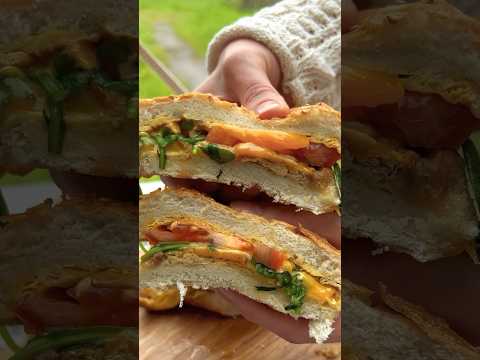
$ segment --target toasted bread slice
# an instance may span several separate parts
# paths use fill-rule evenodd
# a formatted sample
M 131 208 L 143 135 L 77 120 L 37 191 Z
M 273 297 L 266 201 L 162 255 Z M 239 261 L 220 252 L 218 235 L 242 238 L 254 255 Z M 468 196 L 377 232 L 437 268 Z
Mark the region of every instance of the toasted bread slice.
M 179 178 L 199 179 L 247 188 L 257 187 L 278 202 L 292 204 L 317 214 L 336 211 L 340 203 L 339 195 L 334 173 L 330 165 L 323 167 L 314 166 L 294 156 L 295 152 L 311 146 L 320 148 L 340 158 L 340 114 L 324 104 L 319 104 L 293 109 L 287 117 L 282 119 L 261 120 L 251 111 L 207 94 L 192 93 L 173 97 L 165 97 L 140 101 L 140 128 L 141 136 L 151 136 L 166 128 L 178 128 L 178 124 L 185 120 L 192 121 L 206 135 L 206 140 L 199 143 L 197 149 L 180 141 L 167 146 L 164 164 L 160 158 L 158 145 L 141 143 L 140 148 L 140 175 L 147 177 L 154 175 L 164 175 Z M 200 149 L 210 144 L 219 145 L 222 150 L 230 153 L 232 157 L 229 161 L 219 162 Z M 215 137 L 223 143 L 218 144 L 210 137 L 214 131 L 220 134 Z M 232 136 L 236 137 L 231 143 L 228 139 Z

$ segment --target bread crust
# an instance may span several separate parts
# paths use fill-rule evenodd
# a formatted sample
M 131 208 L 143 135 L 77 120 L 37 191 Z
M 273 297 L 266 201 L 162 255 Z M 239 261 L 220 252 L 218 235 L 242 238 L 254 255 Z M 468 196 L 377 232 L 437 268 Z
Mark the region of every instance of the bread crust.
M 138 264 L 134 255 L 138 250 L 136 239 L 138 220 L 138 211 L 135 205 L 124 203 L 118 203 L 110 200 L 87 198 L 66 199 L 58 205 L 54 205 L 52 201 L 47 201 L 26 211 L 22 214 L 0 217 L 0 230 L 2 234 L 0 242 L 0 281 L 2 288 L 0 295 L 0 322 L 8 322 L 16 320 L 12 308 L 19 297 L 26 292 L 36 292 L 54 286 L 71 286 L 84 278 L 98 275 L 102 273 L 121 280 L 137 279 L 137 268 Z
M 139 229 L 141 238 L 144 231 L 154 222 L 159 224 L 170 223 L 176 220 L 186 220 L 220 233 L 238 236 L 252 243 L 258 242 L 287 252 L 296 259 L 293 261 L 314 276 L 321 278 L 323 282 L 338 287 L 340 283 L 340 251 L 334 247 L 325 239 L 311 232 L 277 220 L 269 220 L 254 214 L 238 211 L 224 205 L 220 204 L 196 191 L 183 188 L 165 188 L 140 197 L 140 218 Z M 260 235 L 253 236 L 251 232 L 242 234 L 238 233 L 238 228 L 228 227 L 221 223 L 208 218 L 206 214 L 190 213 L 183 212 L 184 202 L 210 213 L 214 211 L 225 219 L 229 219 L 229 224 L 237 223 L 243 226 L 269 228 L 270 240 Z M 327 270 L 318 268 L 319 261 L 315 261 L 304 257 L 299 254 L 300 250 L 295 251 L 289 251 L 278 243 L 280 239 L 279 232 L 286 234 L 297 242 L 306 241 L 303 246 L 307 245 L 309 249 L 314 249 L 331 263 Z M 174 201 L 178 204 L 178 211 L 171 212 L 167 209 L 160 219 L 157 214 L 160 207 L 169 206 L 165 203 Z
M 414 92 L 440 94 L 448 103 L 461 104 L 469 107 L 475 117 L 480 118 L 480 64 L 477 60 L 480 56 L 480 24 L 478 20 L 465 15 L 445 0 L 423 0 L 414 3 L 391 6 L 370 10 L 353 30 L 342 37 L 342 65 L 361 70 L 381 71 L 394 76 L 403 75 L 400 79 L 406 89 Z M 406 56 L 398 56 L 399 52 Z
M 188 153 L 172 152 L 167 154 L 167 161 L 165 169 L 160 169 L 157 151 L 146 150 L 142 147 L 140 151 L 140 175 L 146 177 L 158 174 L 182 178 L 200 179 L 232 185 L 241 186 L 245 188 L 256 186 L 276 201 L 297 206 L 317 214 L 338 211 L 340 200 L 332 171 L 328 168 L 318 170 L 304 165 L 292 157 L 275 153 L 276 158 L 265 158 L 243 157 L 226 164 L 219 164 L 201 153 L 194 156 Z M 262 120 L 254 112 L 230 102 L 224 101 L 210 94 L 189 93 L 181 95 L 140 100 L 140 132 L 149 132 L 171 122 L 184 118 L 201 121 L 209 125 L 218 123 L 246 128 L 294 133 L 310 137 L 314 141 L 335 149 L 340 153 L 340 114 L 325 104 L 310 105 L 292 109 L 287 117 L 268 120 Z
M 474 347 L 452 330 L 444 320 L 429 313 L 424 309 L 399 297 L 389 294 L 384 284 L 380 284 L 378 295 L 375 297 L 376 301 L 373 300 L 375 293 L 369 289 L 354 283 L 347 279 L 343 279 L 343 285 L 345 293 L 359 300 L 363 303 L 388 317 L 397 319 L 411 328 L 411 332 L 421 337 L 427 337 L 443 347 L 453 354 L 461 355 L 463 359 L 476 359 L 480 358 L 480 352 Z M 360 356 L 361 359 L 367 359 L 368 349 L 359 349 L 351 348 L 351 344 L 347 341 L 343 343 L 348 349 L 364 356 Z M 389 341 L 376 338 L 372 338 L 371 341 L 376 342 Z M 350 318 L 350 321 L 361 322 L 361 318 Z M 379 300 L 382 304 L 377 304 Z M 389 354 L 381 354 L 384 356 Z
M 241 127 L 270 130 L 282 130 L 309 136 L 320 143 L 326 143 L 340 152 L 340 140 L 341 126 L 340 113 L 323 103 L 293 108 L 285 118 L 275 118 L 268 120 L 262 120 L 252 111 L 242 106 L 222 100 L 210 94 L 192 92 L 176 96 L 169 96 L 140 100 L 140 127 L 156 126 L 155 118 L 160 117 L 173 119 L 179 119 L 182 115 L 189 119 L 210 121 L 214 123 L 226 122 L 225 114 L 238 121 L 231 121 Z M 202 107 L 204 111 L 209 113 L 211 117 L 203 117 L 196 106 Z

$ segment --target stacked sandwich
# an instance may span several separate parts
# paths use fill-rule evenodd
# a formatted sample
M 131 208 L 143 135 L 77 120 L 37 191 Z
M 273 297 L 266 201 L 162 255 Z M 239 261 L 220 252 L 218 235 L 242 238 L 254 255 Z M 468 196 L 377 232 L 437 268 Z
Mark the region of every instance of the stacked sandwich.
M 109 177 L 138 178 L 136 146 L 138 97 L 138 38 L 136 1 L 82 1 L 81 10 L 77 1 L 47 2 L 11 1 L 1 5 L 0 66 L 0 177 L 4 172 L 22 175 L 36 168 L 48 169 L 61 174 L 72 171 L 78 174 Z M 136 359 L 138 355 L 138 280 L 136 253 L 137 215 L 136 206 L 91 198 L 66 199 L 55 207 L 49 201 L 20 215 L 2 216 L 0 222 L 0 334 L 13 353 L 11 359 Z M 15 344 L 6 325 L 22 325 L 31 339 L 24 345 Z
M 137 244 L 132 239 L 136 237 L 138 222 L 136 206 L 104 200 L 82 199 L 71 199 L 55 205 L 48 201 L 22 214 L 0 217 L 1 236 L 0 247 L 0 279 L 2 286 L 0 297 L 0 323 L 2 327 L 6 325 L 23 324 L 26 332 L 34 337 L 21 349 L 9 338 L 7 329 L 2 328 L 2 336 L 16 353 L 10 359 L 33 359 L 45 357 L 51 359 L 83 359 L 87 358 L 104 359 L 136 359 L 138 355 L 138 278 L 136 262 L 132 262 L 132 254 L 136 252 Z
M 168 188 L 141 197 L 140 203 L 140 242 L 143 253 L 140 266 L 141 303 L 160 309 L 175 306 L 186 295 L 186 302 L 192 301 L 199 289 L 228 288 L 293 317 L 310 319 L 310 335 L 320 342 L 327 338 L 340 309 L 340 253 L 324 239 L 300 226 L 296 227 L 277 221 L 270 221 L 258 216 L 237 211 L 193 190 Z M 161 175 L 175 178 L 198 179 L 247 189 L 256 188 L 276 202 L 293 205 L 316 214 L 340 211 L 340 123 L 339 114 L 324 104 L 293 109 L 287 118 L 264 121 L 248 110 L 205 94 L 187 94 L 180 96 L 140 101 L 140 135 L 139 144 L 141 176 Z M 178 286 L 180 297 L 173 295 L 172 287 Z
M 363 13 L 359 24 L 342 37 L 343 86 L 342 95 L 345 188 L 344 195 L 343 233 L 347 239 L 369 238 L 380 248 L 374 252 L 394 251 L 408 254 L 419 262 L 426 262 L 468 252 L 473 261 L 478 261 L 476 238 L 479 234 L 478 202 L 480 198 L 478 184 L 480 164 L 477 148 L 469 137 L 480 125 L 479 89 L 480 79 L 479 47 L 480 23 L 465 15 L 443 0 L 432 0 L 368 10 Z M 452 331 L 444 321 L 428 314 L 420 307 L 388 294 L 383 286 L 377 293 L 345 280 L 343 344 L 346 358 L 359 359 L 480 359 L 479 351 Z M 405 284 L 418 281 L 405 272 L 396 275 Z M 345 271 L 353 277 L 354 271 Z M 438 274 L 440 280 L 445 274 Z M 445 295 L 449 294 L 445 285 Z

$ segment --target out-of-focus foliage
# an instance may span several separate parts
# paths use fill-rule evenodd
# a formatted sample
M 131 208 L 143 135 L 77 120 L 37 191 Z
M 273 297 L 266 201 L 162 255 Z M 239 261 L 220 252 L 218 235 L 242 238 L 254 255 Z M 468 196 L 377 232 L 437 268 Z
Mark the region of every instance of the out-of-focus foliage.
M 257 8 L 264 6 L 272 1 L 257 0 L 253 1 L 241 0 L 140 0 L 140 40 L 152 53 L 168 66 L 169 61 L 175 61 L 175 59 L 170 59 L 168 54 L 162 49 L 161 39 L 156 38 L 155 29 L 156 24 L 160 21 L 169 24 L 177 35 L 189 45 L 198 57 L 204 57 L 209 41 L 223 27 L 232 23 L 240 17 L 250 15 L 255 12 Z M 168 95 L 170 91 L 165 85 L 144 63 L 140 62 L 140 98 Z M 261 6 L 251 7 L 256 2 Z

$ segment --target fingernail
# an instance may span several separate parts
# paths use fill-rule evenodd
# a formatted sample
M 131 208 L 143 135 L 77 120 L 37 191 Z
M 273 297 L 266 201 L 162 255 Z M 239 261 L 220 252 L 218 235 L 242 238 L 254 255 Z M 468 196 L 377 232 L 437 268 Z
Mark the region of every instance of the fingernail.
M 262 114 L 267 112 L 275 108 L 279 108 L 279 104 L 277 102 L 270 100 L 262 103 L 257 107 L 256 111 L 258 114 Z

